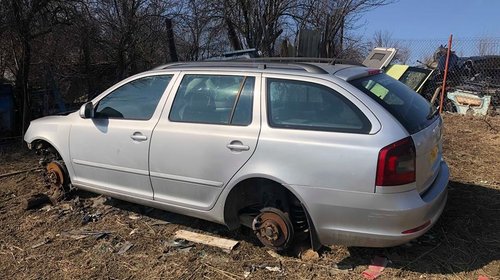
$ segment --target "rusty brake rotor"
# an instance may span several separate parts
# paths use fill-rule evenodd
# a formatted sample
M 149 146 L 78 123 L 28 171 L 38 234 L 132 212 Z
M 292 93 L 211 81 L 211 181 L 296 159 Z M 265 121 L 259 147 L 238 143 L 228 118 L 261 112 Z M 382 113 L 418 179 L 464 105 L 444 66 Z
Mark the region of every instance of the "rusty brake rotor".
M 60 201 L 64 196 L 66 191 L 65 188 L 68 179 L 66 174 L 67 174 L 65 166 L 61 163 L 57 161 L 50 161 L 46 166 L 46 173 L 47 179 L 50 184 L 49 189 L 49 195 L 51 199 L 55 202 Z
M 294 233 L 293 225 L 287 214 L 276 208 L 269 207 L 261 209 L 261 213 L 254 218 L 252 225 L 254 232 L 258 238 L 263 244 L 276 250 L 282 250 L 288 247 L 293 239 Z

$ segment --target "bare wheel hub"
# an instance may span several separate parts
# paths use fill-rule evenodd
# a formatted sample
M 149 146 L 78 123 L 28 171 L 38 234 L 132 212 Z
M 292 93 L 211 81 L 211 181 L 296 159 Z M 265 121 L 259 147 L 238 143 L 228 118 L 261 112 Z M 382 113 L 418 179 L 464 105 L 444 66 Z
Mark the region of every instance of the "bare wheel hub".
M 258 216 L 254 218 L 252 225 L 254 232 L 260 241 L 266 246 L 271 247 L 276 250 L 281 250 L 286 248 L 292 242 L 294 232 L 292 224 L 287 214 L 276 208 L 264 208 Z
M 53 201 L 58 201 L 62 199 L 65 195 L 65 191 L 64 187 L 67 179 L 65 175 L 65 169 L 64 165 L 57 161 L 52 161 L 47 164 L 46 169 L 47 180 L 50 184 L 49 189 L 49 195 Z

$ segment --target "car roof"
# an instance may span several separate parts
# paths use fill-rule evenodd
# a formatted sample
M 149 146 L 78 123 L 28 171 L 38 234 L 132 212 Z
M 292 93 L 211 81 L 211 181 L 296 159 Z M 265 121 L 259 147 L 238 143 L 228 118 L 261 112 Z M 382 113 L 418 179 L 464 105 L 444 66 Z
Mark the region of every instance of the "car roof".
M 243 60 L 221 61 L 182 62 L 179 62 L 158 66 L 151 71 L 177 70 L 181 70 L 225 71 L 248 72 L 270 73 L 279 74 L 298 74 L 306 76 L 317 76 L 333 75 L 343 80 L 348 80 L 367 75 L 369 70 L 374 70 L 365 67 L 355 62 L 350 62 L 353 64 L 336 63 L 336 60 L 328 59 L 329 63 L 325 63 L 323 59 L 309 59 L 309 61 L 297 60 L 299 62 L 285 60 L 276 61 L 265 59 L 247 59 Z

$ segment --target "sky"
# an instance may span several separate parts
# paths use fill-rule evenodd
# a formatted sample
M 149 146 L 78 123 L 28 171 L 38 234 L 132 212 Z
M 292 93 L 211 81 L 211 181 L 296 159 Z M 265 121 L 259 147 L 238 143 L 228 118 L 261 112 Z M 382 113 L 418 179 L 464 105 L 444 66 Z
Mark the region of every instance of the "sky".
M 455 38 L 459 38 L 500 37 L 500 0 L 399 0 L 398 2 L 385 6 L 377 8 L 364 14 L 359 23 L 359 29 L 355 32 L 367 38 L 372 38 L 374 33 L 379 30 L 383 31 L 387 30 L 391 34 L 393 39 L 435 39 L 448 38 L 451 32 Z

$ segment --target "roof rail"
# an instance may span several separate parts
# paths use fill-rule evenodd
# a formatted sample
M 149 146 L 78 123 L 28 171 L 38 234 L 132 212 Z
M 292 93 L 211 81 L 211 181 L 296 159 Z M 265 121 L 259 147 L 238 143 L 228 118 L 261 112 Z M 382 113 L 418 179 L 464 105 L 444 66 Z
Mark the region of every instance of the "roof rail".
M 258 58 L 239 58 L 231 59 L 230 61 L 244 61 L 267 62 L 281 62 L 294 63 L 298 62 L 319 63 L 327 63 L 332 65 L 337 64 L 348 64 L 352 65 L 363 66 L 361 63 L 356 61 L 347 59 L 329 58 L 304 57 L 260 57 Z
M 319 66 L 313 64 L 303 63 L 274 63 L 270 64 L 263 61 L 253 61 L 253 59 L 236 59 L 232 60 L 225 60 L 219 61 L 213 60 L 207 61 L 185 62 L 179 62 L 158 66 L 153 70 L 167 69 L 184 66 L 195 67 L 219 67 L 223 66 L 236 67 L 241 67 L 241 66 L 261 69 L 274 68 L 295 67 L 295 69 L 301 69 L 307 72 L 317 74 L 327 74 L 329 73 Z

